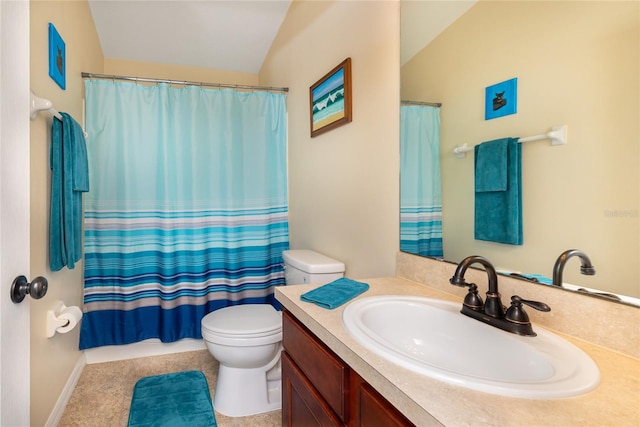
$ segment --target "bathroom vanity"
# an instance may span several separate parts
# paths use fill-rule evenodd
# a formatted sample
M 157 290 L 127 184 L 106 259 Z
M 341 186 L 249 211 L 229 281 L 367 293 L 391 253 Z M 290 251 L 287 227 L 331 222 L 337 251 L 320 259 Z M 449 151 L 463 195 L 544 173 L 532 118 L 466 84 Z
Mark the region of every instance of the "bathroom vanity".
M 637 426 L 640 419 L 638 400 L 640 393 L 640 361 L 633 357 L 556 332 L 589 355 L 599 367 L 601 376 L 600 383 L 596 389 L 580 396 L 561 399 L 525 399 L 493 395 L 442 382 L 410 371 L 383 358 L 368 350 L 351 337 L 342 323 L 342 314 L 348 303 L 331 311 L 300 300 L 300 295 L 318 286 L 316 284 L 276 288 L 275 295 L 284 307 L 283 400 L 283 425 L 306 425 L 309 419 L 319 421 L 324 425 L 456 425 L 534 425 L 538 426 L 577 425 L 598 425 Z M 460 302 L 462 297 L 399 277 L 363 279 L 371 288 L 358 298 L 379 295 L 411 295 Z M 468 354 L 469 363 L 473 363 L 474 355 Z
M 282 410 L 284 426 L 338 425 L 367 426 L 414 426 L 411 422 L 370 386 L 352 369 L 325 345 L 287 310 L 283 312 L 283 338 L 282 369 L 283 401 Z

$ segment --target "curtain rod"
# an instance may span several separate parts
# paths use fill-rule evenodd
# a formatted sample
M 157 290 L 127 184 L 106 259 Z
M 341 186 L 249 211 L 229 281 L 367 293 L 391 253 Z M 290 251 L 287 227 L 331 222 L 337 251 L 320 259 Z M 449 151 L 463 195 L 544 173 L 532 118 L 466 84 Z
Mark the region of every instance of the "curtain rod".
M 404 105 L 411 105 L 426 106 L 441 107 L 443 103 L 423 102 L 415 101 L 401 100 L 401 104 Z
M 284 87 L 269 87 L 246 85 L 223 84 L 219 83 L 211 83 L 188 81 L 147 78 L 124 76 L 97 74 L 82 72 L 81 74 L 82 78 L 116 80 L 121 80 L 139 82 L 162 83 L 171 84 L 201 86 L 223 88 L 228 88 L 252 90 L 256 90 L 276 92 L 288 92 L 290 88 Z

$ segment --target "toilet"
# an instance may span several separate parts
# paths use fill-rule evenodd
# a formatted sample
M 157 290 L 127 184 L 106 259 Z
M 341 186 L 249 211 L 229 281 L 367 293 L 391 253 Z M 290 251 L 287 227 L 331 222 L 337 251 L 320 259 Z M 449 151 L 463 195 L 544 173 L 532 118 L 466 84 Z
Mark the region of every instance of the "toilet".
M 224 308 L 211 312 L 201 319 L 201 330 L 206 347 L 219 364 L 219 368 L 213 402 L 214 409 L 224 415 L 234 417 L 247 416 L 281 409 L 281 384 L 280 355 L 282 348 L 282 314 L 269 304 L 244 304 Z M 324 284 L 344 276 L 345 267 L 343 263 L 311 250 L 285 250 L 283 254 L 286 286 L 308 283 Z

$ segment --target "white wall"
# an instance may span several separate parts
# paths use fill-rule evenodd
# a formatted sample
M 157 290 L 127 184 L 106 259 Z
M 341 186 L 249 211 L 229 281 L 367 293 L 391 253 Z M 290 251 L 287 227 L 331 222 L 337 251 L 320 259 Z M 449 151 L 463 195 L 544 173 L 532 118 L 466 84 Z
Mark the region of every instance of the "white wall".
M 289 182 L 291 247 L 313 249 L 344 262 L 347 268 L 346 275 L 353 278 L 395 275 L 395 255 L 399 247 L 399 4 L 394 1 L 294 1 L 260 72 L 260 84 L 271 86 L 288 86 L 289 138 Z M 310 137 L 309 87 L 347 57 L 352 59 L 353 122 L 313 138 Z

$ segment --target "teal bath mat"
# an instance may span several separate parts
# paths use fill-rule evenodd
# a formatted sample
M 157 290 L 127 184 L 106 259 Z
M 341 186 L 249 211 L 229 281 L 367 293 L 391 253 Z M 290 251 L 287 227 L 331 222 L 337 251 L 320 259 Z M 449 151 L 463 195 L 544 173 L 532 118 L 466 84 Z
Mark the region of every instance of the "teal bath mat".
M 203 373 L 199 371 L 185 371 L 175 373 L 146 377 L 138 380 L 134 388 L 128 424 L 129 427 L 155 426 L 170 427 L 188 426 L 193 427 L 216 427 L 216 422 L 207 381 Z

